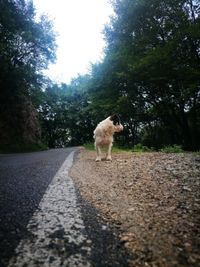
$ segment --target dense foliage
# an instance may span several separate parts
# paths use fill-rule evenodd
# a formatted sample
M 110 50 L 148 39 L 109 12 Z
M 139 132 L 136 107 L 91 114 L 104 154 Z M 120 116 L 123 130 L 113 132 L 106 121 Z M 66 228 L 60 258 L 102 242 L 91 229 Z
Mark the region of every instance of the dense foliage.
M 105 104 L 111 112 L 119 112 L 126 126 L 124 138 L 124 144 L 133 144 L 139 141 L 146 145 L 158 148 L 167 144 L 180 144 L 186 149 L 199 149 L 200 145 L 200 24 L 200 1 L 184 0 L 169 0 L 165 1 L 155 0 L 136 1 L 128 0 L 115 0 L 113 4 L 116 15 L 105 30 L 107 45 L 105 59 L 103 63 L 95 67 L 93 75 L 94 102 L 100 110 Z
M 53 61 L 55 57 L 55 36 L 50 22 L 43 16 L 39 22 L 34 21 L 34 9 L 30 0 L 27 4 L 24 0 L 10 1 L 0 0 L 1 7 L 0 12 L 0 86 L 1 90 L 0 101 L 0 128 L 4 117 L 4 125 L 13 115 L 4 115 L 15 113 L 17 102 L 21 103 L 22 96 L 28 98 L 37 109 L 42 130 L 42 140 L 50 147 L 61 147 L 69 145 L 77 145 L 92 141 L 93 130 L 98 122 L 111 114 L 116 113 L 120 114 L 125 130 L 116 139 L 120 145 L 131 147 L 139 143 L 143 146 L 152 147 L 157 149 L 175 144 L 189 150 L 200 150 L 200 6 L 200 2 L 195 0 L 113 0 L 112 2 L 115 13 L 109 24 L 105 26 L 104 34 L 106 42 L 105 54 L 103 61 L 92 65 L 90 74 L 74 78 L 69 85 L 64 84 L 58 85 L 50 83 L 45 84 L 39 71 L 47 66 L 49 61 Z M 42 92 L 41 87 L 47 88 Z M 16 126 L 19 120 L 12 125 Z
M 88 92 L 83 89 L 82 84 L 86 85 L 88 78 L 87 76 L 83 77 L 80 77 L 75 80 L 68 86 L 64 84 L 59 85 L 53 84 L 49 85 L 45 92 L 45 96 L 40 106 L 39 111 L 42 127 L 43 133 L 42 131 L 43 141 L 50 147 L 63 147 L 71 145 L 81 145 L 87 142 L 92 140 L 92 136 L 94 127 L 91 116 L 89 108 Z M 82 81 L 80 85 L 79 79 Z
M 39 104 L 43 79 L 40 73 L 42 69 L 46 68 L 49 62 L 53 62 L 55 58 L 55 35 L 52 30 L 52 25 L 43 15 L 37 23 L 35 20 L 35 12 L 32 1 L 18 0 L 0 0 L 0 142 L 0 151 L 9 147 L 14 149 L 33 144 L 39 142 L 40 138 L 40 126 L 38 122 L 37 114 L 32 104 Z

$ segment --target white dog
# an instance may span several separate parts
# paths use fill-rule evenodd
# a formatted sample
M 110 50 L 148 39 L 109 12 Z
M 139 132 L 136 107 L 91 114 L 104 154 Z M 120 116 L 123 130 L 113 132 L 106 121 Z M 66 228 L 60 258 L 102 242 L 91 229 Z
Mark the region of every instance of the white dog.
M 105 145 L 108 146 L 108 151 L 106 156 L 106 160 L 112 160 L 111 154 L 111 150 L 113 145 L 113 136 L 115 132 L 119 132 L 123 130 L 123 126 L 121 125 L 119 117 L 116 115 L 112 115 L 114 116 L 110 116 L 104 120 L 99 123 L 94 131 L 95 147 L 97 154 L 96 162 L 97 161 L 101 161 L 101 151 L 100 147 Z

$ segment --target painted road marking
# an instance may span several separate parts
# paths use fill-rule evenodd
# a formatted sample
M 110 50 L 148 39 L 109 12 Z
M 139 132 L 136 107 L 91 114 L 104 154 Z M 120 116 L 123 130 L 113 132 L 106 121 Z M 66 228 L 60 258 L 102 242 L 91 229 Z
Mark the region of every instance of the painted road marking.
M 11 259 L 8 266 L 11 267 L 33 267 L 37 266 L 52 267 L 65 266 L 72 267 L 76 266 L 83 267 L 89 267 L 91 266 L 88 260 L 87 260 L 90 255 L 90 247 L 89 245 L 91 241 L 87 239 L 84 223 L 82 219 L 80 209 L 77 204 L 77 199 L 74 185 L 72 179 L 69 177 L 68 172 L 73 162 L 74 151 L 72 151 L 54 177 L 42 199 L 37 210 L 33 215 L 27 227 L 29 234 L 27 238 L 21 241 L 15 251 L 17 255 Z

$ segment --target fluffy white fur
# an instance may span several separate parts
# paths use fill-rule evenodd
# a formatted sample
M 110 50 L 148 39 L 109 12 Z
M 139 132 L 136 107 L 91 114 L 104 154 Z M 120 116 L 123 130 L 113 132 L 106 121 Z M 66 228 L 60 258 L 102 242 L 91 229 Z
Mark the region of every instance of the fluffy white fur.
M 99 147 L 106 146 L 104 145 L 108 146 L 108 151 L 106 156 L 106 160 L 112 160 L 111 154 L 111 150 L 113 145 L 113 136 L 115 132 L 119 132 L 123 130 L 123 126 L 120 124 L 118 124 L 114 125 L 112 119 L 111 121 L 109 116 L 108 118 L 107 118 L 99 123 L 94 131 L 95 147 L 97 154 L 96 161 L 101 161 L 101 148 Z

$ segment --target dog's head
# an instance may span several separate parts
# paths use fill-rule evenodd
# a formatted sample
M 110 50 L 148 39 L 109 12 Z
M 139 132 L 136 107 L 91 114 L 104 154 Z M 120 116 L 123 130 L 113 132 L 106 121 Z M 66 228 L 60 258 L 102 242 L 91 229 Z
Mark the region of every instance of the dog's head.
M 114 125 L 120 125 L 121 121 L 120 123 L 120 119 L 118 115 L 115 114 L 110 116 L 110 120 L 112 121 Z
M 115 114 L 109 117 L 109 118 L 113 123 L 114 126 L 115 124 L 115 132 L 118 132 L 123 131 L 123 127 L 120 121 L 120 119 L 118 115 Z

